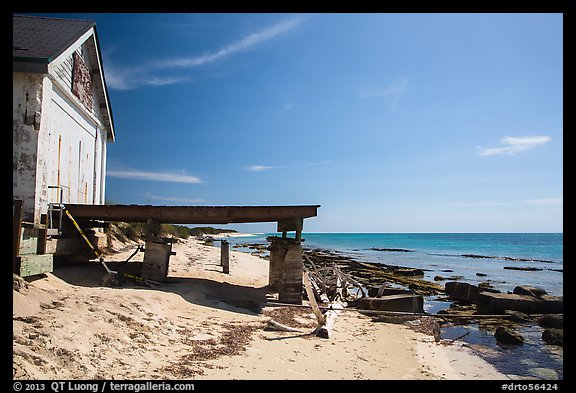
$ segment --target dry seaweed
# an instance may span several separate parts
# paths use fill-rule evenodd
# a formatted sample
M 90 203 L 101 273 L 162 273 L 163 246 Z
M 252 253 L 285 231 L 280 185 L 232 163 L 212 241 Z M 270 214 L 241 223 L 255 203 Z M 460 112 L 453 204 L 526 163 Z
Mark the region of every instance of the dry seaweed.
M 211 338 L 209 339 L 193 339 L 185 338 L 181 341 L 190 347 L 190 352 L 182 356 L 176 361 L 155 371 L 162 372 L 168 372 L 179 378 L 187 378 L 204 374 L 204 369 L 218 367 L 203 362 L 215 359 L 225 356 L 233 356 L 238 355 L 245 351 L 247 345 L 251 342 L 253 332 L 262 328 L 262 324 L 238 324 L 229 323 L 221 325 L 226 329 L 218 339 Z

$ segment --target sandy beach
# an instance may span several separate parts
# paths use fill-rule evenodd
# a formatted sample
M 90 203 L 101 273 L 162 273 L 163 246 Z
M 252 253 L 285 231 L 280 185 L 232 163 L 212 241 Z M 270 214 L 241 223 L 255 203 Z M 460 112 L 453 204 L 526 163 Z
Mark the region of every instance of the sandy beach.
M 250 254 L 230 251 L 230 274 L 222 274 L 219 249 L 190 238 L 174 243 L 167 283 L 150 289 L 129 282 L 115 289 L 99 285 L 105 271 L 100 263 L 95 263 L 62 266 L 13 293 L 13 378 L 18 379 L 179 379 L 241 380 L 300 379 L 377 380 L 481 380 L 507 380 L 506 376 L 459 343 L 435 342 L 433 337 L 417 332 L 403 325 L 372 322 L 370 318 L 353 311 L 344 312 L 337 318 L 332 338 L 323 339 L 311 334 L 316 319 L 308 308 L 258 306 L 275 299 L 268 287 L 268 261 Z M 115 253 L 106 257 L 106 261 L 125 261 L 134 251 L 137 243 L 114 243 Z M 265 329 L 270 319 L 301 329 L 302 333 L 271 331 Z M 139 252 L 128 265 L 138 266 L 144 255 Z

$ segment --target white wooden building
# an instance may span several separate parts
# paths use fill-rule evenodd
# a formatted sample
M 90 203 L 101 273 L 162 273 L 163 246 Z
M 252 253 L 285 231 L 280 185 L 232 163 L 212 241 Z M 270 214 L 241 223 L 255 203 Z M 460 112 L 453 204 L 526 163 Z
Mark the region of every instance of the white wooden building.
M 42 213 L 46 214 L 50 203 L 104 204 L 105 196 L 106 146 L 115 139 L 113 120 L 104 75 L 95 24 L 94 21 L 64 19 L 30 16 L 13 16 L 13 198 L 23 200 L 23 221 L 38 224 Z

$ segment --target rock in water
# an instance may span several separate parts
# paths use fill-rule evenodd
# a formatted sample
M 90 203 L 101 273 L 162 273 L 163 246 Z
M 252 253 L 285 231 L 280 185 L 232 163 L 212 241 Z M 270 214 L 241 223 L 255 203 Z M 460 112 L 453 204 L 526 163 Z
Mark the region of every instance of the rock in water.
M 563 309 L 563 298 L 546 295 L 542 295 L 542 298 L 537 298 L 533 296 L 525 295 L 497 293 L 483 292 L 479 292 L 476 303 L 480 312 L 488 314 L 500 314 L 507 310 L 512 310 L 521 311 L 527 314 L 544 313 L 562 313 Z
M 515 332 L 510 329 L 503 326 L 500 326 L 496 328 L 494 335 L 496 339 L 499 344 L 503 344 L 520 345 L 524 343 L 524 340 L 522 336 L 516 332 Z
M 562 346 L 563 346 L 563 329 L 547 329 L 543 331 L 542 336 L 542 340 L 547 344 Z
M 453 300 L 463 301 L 468 302 L 472 302 L 476 300 L 478 296 L 479 290 L 477 286 L 466 283 L 460 282 L 447 282 L 445 285 L 445 291 L 449 298 Z
M 538 323 L 541 327 L 548 328 L 563 329 L 563 314 L 545 314 L 539 319 Z
M 514 294 L 525 295 L 534 296 L 532 297 L 540 298 L 543 296 L 541 295 L 546 295 L 547 293 L 544 289 L 532 286 L 524 285 L 522 286 L 516 286 L 513 291 Z

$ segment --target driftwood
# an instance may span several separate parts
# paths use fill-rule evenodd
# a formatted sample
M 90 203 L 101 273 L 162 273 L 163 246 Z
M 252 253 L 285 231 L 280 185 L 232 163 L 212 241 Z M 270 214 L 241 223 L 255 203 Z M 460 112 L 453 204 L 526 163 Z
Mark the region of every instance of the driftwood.
M 269 320 L 267 328 L 270 330 L 274 330 L 290 332 L 296 332 L 303 333 L 305 332 L 299 329 L 290 327 L 279 323 L 273 320 Z
M 303 276 L 304 285 L 312 310 L 318 321 L 318 326 L 315 331 L 316 335 L 322 338 L 329 338 L 331 337 L 336 318 L 344 309 L 344 305 L 341 300 L 344 296 L 343 293 L 346 289 L 344 282 L 348 282 L 344 276 L 340 274 L 335 265 L 333 269 L 335 281 L 331 291 L 334 295 L 332 301 L 327 310 L 323 315 L 316 301 L 316 297 L 323 299 L 328 299 L 328 289 L 327 285 L 330 283 L 326 276 L 318 273 L 328 269 L 317 269 L 311 260 L 309 260 L 315 272 L 310 272 L 305 269 Z M 316 281 L 315 288 L 322 292 L 314 294 L 312 284 Z
M 329 338 L 332 336 L 332 332 L 335 322 L 335 320 L 339 314 L 343 311 L 344 307 L 341 303 L 337 302 L 331 303 L 331 307 L 324 315 L 325 319 L 325 323 L 316 330 L 316 335 L 322 338 Z
M 302 254 L 312 268 L 308 272 L 312 285 L 316 290 L 316 296 L 325 303 L 339 299 L 345 300 L 351 298 L 355 299 L 359 297 L 367 297 L 367 290 L 357 281 L 343 272 L 334 264 L 330 267 L 322 267 L 318 268 L 310 258 L 305 254 Z M 360 292 L 360 296 L 354 294 L 348 289 Z
M 318 325 L 320 326 L 326 322 L 324 316 L 320 310 L 315 298 L 311 284 L 306 270 L 303 274 L 303 280 L 305 288 L 312 310 L 316 317 L 318 321 Z

